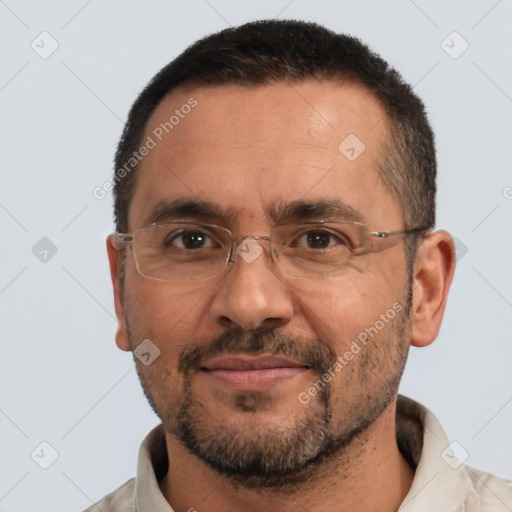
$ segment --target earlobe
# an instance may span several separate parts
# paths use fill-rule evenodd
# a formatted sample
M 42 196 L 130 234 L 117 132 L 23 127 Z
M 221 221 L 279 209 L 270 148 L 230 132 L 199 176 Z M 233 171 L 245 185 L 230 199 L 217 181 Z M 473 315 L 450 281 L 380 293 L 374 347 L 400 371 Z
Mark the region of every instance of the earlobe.
M 413 346 L 422 347 L 431 344 L 436 338 L 439 332 L 447 301 L 448 294 L 455 270 L 455 248 L 451 235 L 445 231 L 436 231 L 428 235 L 421 241 L 416 259 L 414 273 L 411 342 Z
M 123 290 L 119 271 L 120 251 L 114 235 L 112 234 L 107 237 L 106 244 L 109 261 L 110 271 L 113 288 L 115 311 L 118 324 L 116 335 L 116 344 L 121 350 L 128 351 L 132 349 L 126 323 L 126 319 L 124 303 Z

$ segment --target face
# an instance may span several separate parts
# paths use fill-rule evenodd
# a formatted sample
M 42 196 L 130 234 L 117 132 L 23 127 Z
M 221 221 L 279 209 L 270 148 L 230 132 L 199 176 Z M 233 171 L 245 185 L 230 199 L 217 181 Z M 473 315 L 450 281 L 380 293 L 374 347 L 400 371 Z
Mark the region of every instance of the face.
M 221 276 L 202 281 L 168 282 L 145 278 L 137 272 L 131 252 L 127 251 L 122 327 L 117 342 L 123 348 L 134 348 L 147 338 L 160 349 L 160 356 L 147 366 L 135 359 L 144 390 L 169 434 L 216 471 L 240 483 L 255 486 L 274 486 L 299 479 L 328 456 L 345 448 L 379 418 L 395 396 L 409 346 L 408 281 L 404 242 L 400 239 L 382 251 L 351 258 L 336 278 L 288 278 L 280 274 L 264 242 L 262 255 L 250 262 L 239 256 Z M 273 227 L 294 222 L 324 220 L 360 220 L 372 231 L 403 230 L 403 216 L 398 202 L 379 179 L 378 164 L 386 134 L 385 113 L 376 100 L 361 87 L 324 81 L 245 88 L 232 86 L 175 91 L 160 104 L 148 122 L 144 140 L 192 98 L 198 103 L 164 136 L 141 162 L 129 219 L 130 232 L 154 220 L 154 211 L 165 202 L 174 206 L 158 218 L 159 222 L 183 221 L 216 224 L 229 229 L 234 236 L 267 235 Z M 354 147 L 354 134 L 365 145 Z

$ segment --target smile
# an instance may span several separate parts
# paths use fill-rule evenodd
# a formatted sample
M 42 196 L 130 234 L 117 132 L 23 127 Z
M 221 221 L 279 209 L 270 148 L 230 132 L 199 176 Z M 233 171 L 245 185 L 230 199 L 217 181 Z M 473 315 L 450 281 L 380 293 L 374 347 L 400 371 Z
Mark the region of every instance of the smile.
M 279 383 L 293 378 L 307 371 L 309 367 L 298 361 L 283 357 L 277 356 L 262 356 L 230 355 L 216 358 L 206 362 L 200 369 L 210 377 L 222 384 L 235 389 L 256 390 L 265 389 Z

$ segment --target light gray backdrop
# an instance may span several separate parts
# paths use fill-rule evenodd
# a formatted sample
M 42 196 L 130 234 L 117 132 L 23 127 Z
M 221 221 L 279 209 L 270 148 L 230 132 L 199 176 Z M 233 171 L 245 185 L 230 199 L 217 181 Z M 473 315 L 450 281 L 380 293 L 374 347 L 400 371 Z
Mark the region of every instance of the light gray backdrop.
M 0 275 L 1 343 L 0 445 L 1 449 L 0 511 L 80 511 L 134 475 L 138 444 L 157 420 L 143 397 L 130 354 L 119 352 L 114 343 L 115 319 L 104 239 L 112 229 L 110 193 L 103 201 L 93 198 L 92 190 L 111 176 L 113 152 L 131 103 L 152 75 L 197 38 L 222 28 L 261 18 L 296 18 L 317 21 L 333 29 L 358 35 L 401 71 L 426 103 L 438 142 L 439 176 L 438 226 L 450 230 L 458 239 L 459 263 L 441 335 L 432 347 L 412 350 L 401 391 L 424 403 L 436 414 L 468 464 L 512 478 L 512 342 L 512 177 L 510 152 L 512 144 L 512 0 L 451 1 L 403 0 L 390 1 L 262 0 L 253 3 L 228 0 L 154 1 L 52 1 L 0 0 L 0 132 L 2 268 Z

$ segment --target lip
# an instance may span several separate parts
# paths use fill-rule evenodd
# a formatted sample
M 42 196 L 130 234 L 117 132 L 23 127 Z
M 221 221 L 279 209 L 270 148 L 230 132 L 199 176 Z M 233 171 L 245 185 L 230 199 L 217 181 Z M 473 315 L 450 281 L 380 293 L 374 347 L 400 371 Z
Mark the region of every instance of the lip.
M 265 355 L 261 356 L 237 355 L 226 355 L 208 361 L 200 368 L 204 373 L 217 381 L 234 389 L 257 390 L 265 389 L 284 381 L 291 379 L 300 374 L 308 370 L 308 366 L 301 362 L 280 356 Z
M 238 355 L 226 355 L 218 357 L 208 361 L 202 365 L 202 369 L 209 370 L 256 370 L 278 368 L 307 368 L 307 365 L 301 362 L 281 356 L 264 355 L 258 356 L 252 356 L 244 354 Z

